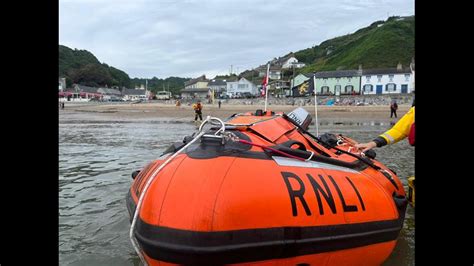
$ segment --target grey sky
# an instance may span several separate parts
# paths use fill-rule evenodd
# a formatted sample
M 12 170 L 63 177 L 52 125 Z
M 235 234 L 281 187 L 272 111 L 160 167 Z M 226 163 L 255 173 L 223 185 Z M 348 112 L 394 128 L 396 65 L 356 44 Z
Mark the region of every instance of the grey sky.
M 327 39 L 353 32 L 378 20 L 385 20 L 387 16 L 398 15 L 402 16 L 414 14 L 414 0 L 237 0 L 79 0 L 59 0 L 59 36 L 60 44 L 73 48 L 89 50 L 101 61 L 124 71 L 131 77 L 164 78 L 171 76 L 188 77 L 196 77 L 204 73 L 209 79 L 218 74 L 229 74 L 231 64 L 235 73 L 256 67 L 275 57 L 317 45 Z

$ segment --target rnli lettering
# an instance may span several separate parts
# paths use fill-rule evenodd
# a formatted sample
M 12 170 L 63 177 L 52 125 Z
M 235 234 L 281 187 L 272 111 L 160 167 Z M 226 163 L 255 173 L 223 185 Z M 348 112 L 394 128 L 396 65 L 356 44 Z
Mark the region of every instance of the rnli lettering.
M 305 199 L 305 186 L 301 178 L 296 174 L 289 172 L 281 172 L 288 191 L 292 208 L 293 217 L 298 215 L 296 200 L 298 198 L 305 211 L 306 215 L 311 216 L 311 212 Z M 324 215 L 324 208 L 322 202 L 322 197 L 326 201 L 332 213 L 336 215 L 336 206 L 332 192 L 323 176 L 319 174 L 320 183 L 318 183 L 314 177 L 307 173 L 306 175 L 312 186 L 318 205 L 320 215 Z M 344 212 L 358 212 L 358 206 L 354 205 L 348 205 L 342 192 L 332 176 L 327 176 L 333 185 L 335 190 L 341 201 L 342 208 Z M 360 206 L 364 212 L 365 210 L 365 205 L 359 192 L 351 180 L 346 175 L 346 179 L 355 192 L 359 200 Z M 297 181 L 299 185 L 298 187 L 292 187 L 289 179 L 291 178 Z

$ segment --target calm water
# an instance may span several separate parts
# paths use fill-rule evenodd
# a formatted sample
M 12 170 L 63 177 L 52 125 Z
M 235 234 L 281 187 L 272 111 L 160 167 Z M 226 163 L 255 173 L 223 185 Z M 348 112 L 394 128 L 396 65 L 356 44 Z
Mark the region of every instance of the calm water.
M 125 203 L 125 197 L 132 180 L 130 176 L 131 172 L 139 169 L 152 160 L 156 159 L 172 142 L 180 141 L 187 135 L 192 134 L 195 130 L 193 123 L 185 121 L 174 122 L 170 119 L 144 120 L 106 120 L 94 117 L 94 114 L 83 114 L 61 113 L 59 128 L 59 265 L 141 265 L 128 237 L 130 225 Z M 341 133 L 361 142 L 368 141 L 391 126 L 389 121 L 343 121 L 337 122 L 321 121 L 320 132 Z M 414 175 L 414 149 L 408 145 L 406 140 L 395 145 L 376 150 L 378 160 L 395 170 L 407 188 L 406 176 Z M 414 210 L 408 205 L 403 231 L 401 231 L 397 245 L 390 258 L 384 265 L 414 265 Z

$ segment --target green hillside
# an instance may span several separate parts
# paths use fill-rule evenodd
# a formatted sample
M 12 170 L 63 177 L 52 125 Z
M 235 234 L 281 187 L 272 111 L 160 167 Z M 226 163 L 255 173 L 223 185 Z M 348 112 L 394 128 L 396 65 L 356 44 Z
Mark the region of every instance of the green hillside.
M 130 78 L 126 72 L 100 62 L 90 51 L 73 49 L 59 44 L 59 77 L 66 77 L 67 87 L 69 87 L 74 83 L 96 87 L 105 86 L 112 87 L 114 86 L 130 88 L 140 87 L 141 85 L 145 86 L 146 82 L 148 90 L 155 92 L 165 89 L 170 91 L 174 94 L 179 94 L 179 91 L 184 88 L 184 82 L 191 78 L 170 77 L 163 79 L 159 79 L 155 77 L 147 80 L 143 78 Z
M 98 59 L 91 53 L 89 51 L 73 49 L 59 44 L 59 77 L 66 77 L 67 86 L 69 87 L 74 83 L 90 86 L 104 86 L 113 87 L 111 86 L 128 87 L 131 85 L 129 76 L 123 71 L 110 66 L 104 63 L 100 63 Z
M 399 62 L 406 66 L 408 66 L 414 56 L 415 22 L 415 16 L 409 17 L 392 17 L 385 21 L 378 21 L 365 28 L 360 29 L 354 33 L 324 41 L 319 45 L 306 49 L 295 52 L 295 56 L 300 62 L 304 62 L 307 66 L 297 72 L 306 73 L 317 71 L 326 71 L 344 69 L 357 69 L 360 64 L 364 69 L 371 68 L 376 68 L 395 67 Z

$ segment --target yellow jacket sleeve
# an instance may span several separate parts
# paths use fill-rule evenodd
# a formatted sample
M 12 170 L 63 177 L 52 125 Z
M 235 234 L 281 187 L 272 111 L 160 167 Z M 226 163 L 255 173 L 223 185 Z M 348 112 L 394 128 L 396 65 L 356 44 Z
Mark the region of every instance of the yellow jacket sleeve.
M 410 131 L 411 127 L 415 120 L 415 107 L 411 107 L 409 111 L 390 129 L 384 133 L 379 136 L 375 141 L 378 147 L 395 143 L 407 137 Z

